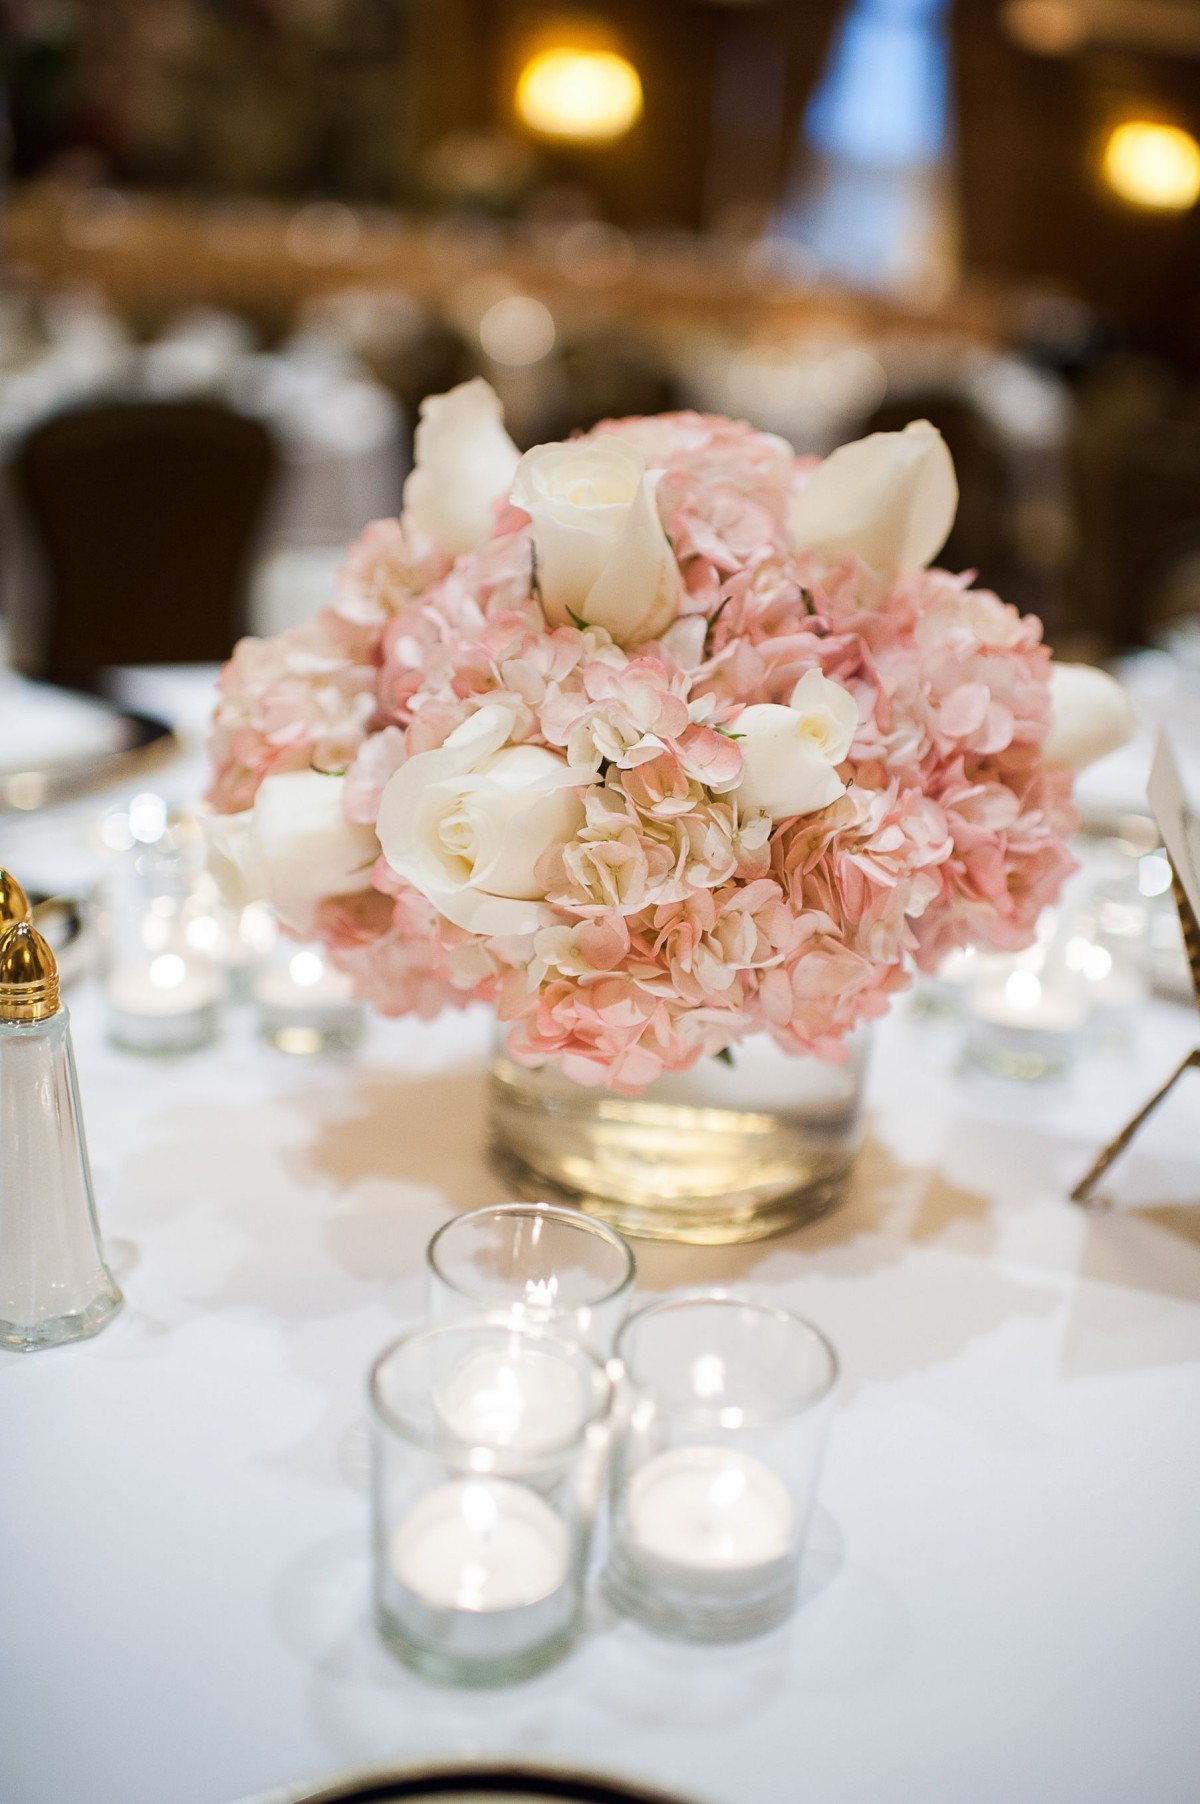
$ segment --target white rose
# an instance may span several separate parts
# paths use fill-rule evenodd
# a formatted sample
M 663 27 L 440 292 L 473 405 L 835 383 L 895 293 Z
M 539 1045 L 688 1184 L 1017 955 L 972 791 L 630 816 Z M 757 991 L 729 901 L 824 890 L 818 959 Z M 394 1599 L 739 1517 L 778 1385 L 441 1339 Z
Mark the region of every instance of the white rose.
M 814 552 L 831 562 L 855 553 L 875 569 L 901 574 L 928 566 L 945 543 L 954 521 L 959 493 L 952 461 L 942 436 L 928 421 L 911 422 L 902 432 L 880 432 L 836 449 L 816 468 L 792 503 L 790 518 L 791 545 L 796 552 Z
M 534 871 L 542 853 L 573 838 L 585 819 L 579 777 L 562 758 L 542 747 L 507 744 L 513 723 L 510 709 L 489 703 L 460 725 L 439 749 L 414 755 L 387 781 L 380 804 L 377 828 L 384 854 L 391 867 L 423 893 L 450 922 L 480 934 L 507 936 L 531 931 L 553 919 Z
M 789 705 L 755 704 L 745 708 L 732 727 L 739 738 L 745 772 L 734 794 L 743 810 L 763 810 L 775 821 L 825 808 L 845 792 L 845 785 L 834 768 L 847 757 L 858 723 L 858 710 L 852 694 L 814 668 L 795 687 Z
M 539 582 L 546 617 L 555 626 L 578 620 L 606 629 L 619 645 L 657 638 L 676 617 L 680 580 L 677 564 L 658 515 L 654 492 L 662 472 L 647 472 L 642 454 L 614 437 L 588 443 L 543 445 L 532 448 L 520 460 L 510 498 L 531 516 Z
M 1137 729 L 1137 716 L 1128 695 L 1114 679 L 1102 671 L 1089 666 L 1054 663 L 1051 667 L 1051 725 L 1042 750 L 1047 764 L 1078 771 L 1126 743 Z
M 253 901 L 266 900 L 284 924 L 301 934 L 310 930 L 317 905 L 327 897 L 369 888 L 371 869 L 380 851 L 373 829 L 348 821 L 342 811 L 343 778 L 306 769 L 267 777 L 260 785 L 251 808 L 236 814 L 204 816 L 203 823 L 209 867 L 231 907 L 242 907 Z
M 495 503 L 506 495 L 520 456 L 503 427 L 501 402 L 486 380 L 475 378 L 441 395 L 427 397 L 421 404 L 414 444 L 415 464 L 403 487 L 405 522 L 449 557 L 456 557 L 484 542 L 492 532 Z

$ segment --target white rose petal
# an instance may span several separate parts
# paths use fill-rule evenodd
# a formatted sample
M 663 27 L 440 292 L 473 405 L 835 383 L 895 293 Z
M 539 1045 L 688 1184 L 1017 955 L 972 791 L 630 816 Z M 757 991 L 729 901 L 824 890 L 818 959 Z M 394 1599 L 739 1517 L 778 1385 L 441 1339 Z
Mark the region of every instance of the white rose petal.
M 680 582 L 678 568 L 657 512 L 655 493 L 661 472 L 647 472 L 641 453 L 617 439 L 600 439 L 590 443 L 541 445 L 525 453 L 518 467 L 510 498 L 531 516 L 541 597 L 548 620 L 557 627 L 578 619 L 607 630 L 618 644 L 644 642 L 661 634 L 676 617 Z
M 404 485 L 405 523 L 447 555 L 454 558 L 484 542 L 492 532 L 495 504 L 506 495 L 520 456 L 503 427 L 501 401 L 487 382 L 476 377 L 442 395 L 428 397 L 422 402 L 414 442 L 415 464 Z
M 1051 667 L 1051 725 L 1042 750 L 1047 764 L 1079 771 L 1126 743 L 1137 730 L 1137 716 L 1128 695 L 1110 675 L 1091 666 L 1054 663 Z
M 308 770 L 269 776 L 260 785 L 251 808 L 233 815 L 208 815 L 203 820 L 209 867 L 231 906 L 240 908 L 256 900 L 267 900 L 283 923 L 299 933 L 310 931 L 317 905 L 327 897 L 355 892 L 370 886 L 370 872 L 380 850 L 373 829 L 348 821 L 342 810 L 344 778 Z
M 535 874 L 542 853 L 573 838 L 585 818 L 578 775 L 562 758 L 542 747 L 508 745 L 513 714 L 501 704 L 489 704 L 472 715 L 436 750 L 417 754 L 401 766 L 385 787 L 379 809 L 378 832 L 385 857 L 394 870 L 421 891 L 450 922 L 480 934 L 505 936 L 530 932 L 554 919 Z
M 843 686 L 825 677 L 819 669 L 814 668 L 798 681 L 790 698 L 790 708 L 801 716 L 801 732 L 818 747 L 831 764 L 840 764 L 848 754 L 859 723 L 858 707 L 852 694 Z
M 789 520 L 793 550 L 814 553 L 831 562 L 855 553 L 874 568 L 899 574 L 923 568 L 937 555 L 949 535 L 957 509 L 958 489 L 951 456 L 940 433 L 928 421 L 915 421 L 900 432 L 882 432 L 838 448 L 817 467 L 793 501 Z
M 803 676 L 793 692 L 790 705 L 754 704 L 744 709 L 734 724 L 743 757 L 743 778 L 734 793 L 743 811 L 760 810 L 779 820 L 825 808 L 846 791 L 835 767 L 847 757 L 858 723 L 858 710 L 852 694 L 814 669 Z

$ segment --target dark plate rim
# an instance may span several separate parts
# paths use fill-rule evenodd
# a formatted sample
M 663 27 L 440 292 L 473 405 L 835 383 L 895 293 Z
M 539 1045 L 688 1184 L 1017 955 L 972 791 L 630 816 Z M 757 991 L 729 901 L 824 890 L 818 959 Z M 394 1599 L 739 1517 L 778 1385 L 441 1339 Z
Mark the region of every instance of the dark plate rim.
M 404 1800 L 452 1799 L 490 1789 L 500 1797 L 545 1798 L 548 1804 L 700 1804 L 636 1779 L 599 1775 L 551 1765 L 486 1761 L 438 1763 L 414 1767 L 370 1769 L 307 1787 L 286 1788 L 243 1804 L 403 1804 Z
M 180 748 L 174 729 L 159 718 L 133 710 L 117 707 L 113 712 L 133 728 L 132 743 L 115 752 L 24 771 L 10 771 L 0 774 L 0 814 L 28 814 L 125 782 L 168 761 Z

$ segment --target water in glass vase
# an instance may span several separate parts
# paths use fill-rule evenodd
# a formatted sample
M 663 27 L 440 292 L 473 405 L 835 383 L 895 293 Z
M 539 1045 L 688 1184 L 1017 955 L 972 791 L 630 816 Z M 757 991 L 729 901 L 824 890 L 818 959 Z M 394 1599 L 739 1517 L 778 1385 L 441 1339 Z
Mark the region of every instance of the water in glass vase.
M 635 1236 L 703 1244 L 729 1244 L 784 1232 L 828 1212 L 842 1196 L 862 1134 L 862 1088 L 869 1034 L 864 1028 L 850 1038 L 848 1059 L 840 1064 L 785 1054 L 765 1036 L 755 1036 L 732 1049 L 732 1064 L 708 1058 L 688 1073 L 663 1076 L 637 1099 L 575 1085 L 551 1065 L 533 1071 L 519 1066 L 500 1050 L 493 1064 L 491 1090 L 491 1154 L 494 1165 L 521 1196 L 568 1200 Z

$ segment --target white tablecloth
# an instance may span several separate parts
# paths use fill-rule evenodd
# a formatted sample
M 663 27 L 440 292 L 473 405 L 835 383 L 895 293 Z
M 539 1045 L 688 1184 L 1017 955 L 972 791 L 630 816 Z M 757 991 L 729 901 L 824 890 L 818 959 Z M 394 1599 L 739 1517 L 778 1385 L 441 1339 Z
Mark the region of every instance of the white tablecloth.
M 442 1689 L 409 1674 L 378 1643 L 369 1618 L 364 1373 L 375 1351 L 423 1310 L 422 1248 L 451 1212 L 501 1196 L 481 1157 L 488 1024 L 478 1016 L 374 1025 L 358 1056 L 295 1061 L 260 1047 L 239 1015 L 212 1051 L 152 1064 L 104 1045 L 94 994 L 71 999 L 104 1230 L 128 1305 L 97 1341 L 30 1357 L 0 1356 L 0 1793 L 6 1804 L 223 1804 L 310 1774 L 438 1754 L 525 1754 L 644 1777 L 714 1804 L 1194 1804 L 1200 1770 L 1200 1130 L 1200 1084 L 1191 1077 L 1117 1170 L 1113 1210 L 1082 1212 L 1064 1196 L 1099 1144 L 1196 1038 L 1195 1015 L 1162 1002 L 1148 1005 L 1125 1055 L 1096 1048 L 1066 1082 L 1028 1088 L 958 1073 L 956 1033 L 901 1007 L 880 1031 L 871 1078 L 871 1131 L 850 1202 L 827 1221 L 786 1239 L 732 1251 L 639 1247 L 642 1290 L 730 1279 L 759 1286 L 819 1321 L 838 1345 L 846 1368 L 799 1613 L 785 1629 L 736 1649 L 676 1647 L 596 1607 L 591 1631 L 562 1665 L 526 1685 L 483 1695 Z

